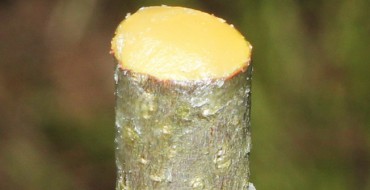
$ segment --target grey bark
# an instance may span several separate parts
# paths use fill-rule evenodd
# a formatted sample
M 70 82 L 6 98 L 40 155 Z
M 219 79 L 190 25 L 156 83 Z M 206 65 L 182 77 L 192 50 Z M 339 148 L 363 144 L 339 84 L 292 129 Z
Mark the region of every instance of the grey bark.
M 116 85 L 116 160 L 118 171 L 116 190 L 138 190 L 153 189 L 184 190 L 197 189 L 234 190 L 247 189 L 249 184 L 249 154 L 251 146 L 250 128 L 251 88 L 251 65 L 246 71 L 241 72 L 228 79 L 221 79 L 198 81 L 160 81 L 152 77 L 123 70 L 117 67 L 115 75 Z

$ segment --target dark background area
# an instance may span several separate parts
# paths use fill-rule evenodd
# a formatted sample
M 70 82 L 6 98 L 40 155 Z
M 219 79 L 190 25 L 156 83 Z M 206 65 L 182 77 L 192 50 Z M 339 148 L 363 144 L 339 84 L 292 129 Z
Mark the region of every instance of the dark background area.
M 109 54 L 110 42 L 116 27 L 128 12 L 134 13 L 139 7 L 153 5 L 178 5 L 202 10 L 223 18 L 240 30 L 253 45 L 253 55 L 254 73 L 252 95 L 252 121 L 253 145 L 251 161 L 252 179 L 258 190 L 329 190 L 361 190 L 370 189 L 370 36 L 370 0 L 314 0 L 308 1 L 296 0 L 268 1 L 236 0 L 232 1 L 210 0 L 174 0 L 168 1 L 148 0 L 0 0 L 0 189 L 5 190 L 103 190 L 114 189 L 116 176 L 114 154 L 114 84 L 113 80 L 114 60 Z

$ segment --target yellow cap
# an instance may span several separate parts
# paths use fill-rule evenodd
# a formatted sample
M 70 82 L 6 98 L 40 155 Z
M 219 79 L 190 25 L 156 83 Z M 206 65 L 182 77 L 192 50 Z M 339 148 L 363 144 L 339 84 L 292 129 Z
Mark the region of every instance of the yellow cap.
M 112 51 L 123 69 L 138 73 L 147 74 L 155 77 L 161 80 L 201 80 L 208 79 L 227 78 L 248 67 L 251 57 L 251 45 L 232 25 L 228 25 L 224 20 L 203 12 L 187 8 L 180 7 L 160 6 L 142 8 L 133 15 L 128 15 L 125 20 L 121 22 L 116 31 L 115 36 L 112 41 Z

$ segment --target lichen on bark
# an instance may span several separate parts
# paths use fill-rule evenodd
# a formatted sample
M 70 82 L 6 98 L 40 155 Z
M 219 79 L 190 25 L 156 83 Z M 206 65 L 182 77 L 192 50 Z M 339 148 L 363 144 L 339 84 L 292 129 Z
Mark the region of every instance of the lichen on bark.
M 116 160 L 118 171 L 116 190 L 157 189 L 179 190 L 196 189 L 234 190 L 247 189 L 249 182 L 249 155 L 251 144 L 250 136 L 251 76 L 251 66 L 245 71 L 239 73 L 228 79 L 220 79 L 197 81 L 161 81 L 147 75 L 123 70 L 118 66 L 115 73 L 116 87 Z

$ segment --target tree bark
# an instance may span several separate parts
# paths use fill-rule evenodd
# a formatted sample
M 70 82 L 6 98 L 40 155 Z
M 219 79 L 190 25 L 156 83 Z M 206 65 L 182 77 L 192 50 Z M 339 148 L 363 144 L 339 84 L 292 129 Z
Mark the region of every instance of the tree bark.
M 150 76 L 123 70 L 118 66 L 115 73 L 116 88 L 116 162 L 118 169 L 118 176 L 116 190 L 134 190 L 157 189 L 179 190 L 194 189 L 236 190 L 247 189 L 249 184 L 249 154 L 251 146 L 250 128 L 251 88 L 251 76 L 252 66 L 250 65 L 246 71 L 242 71 L 227 79 L 220 79 L 197 81 L 160 81 Z

